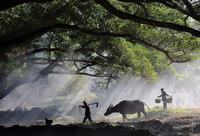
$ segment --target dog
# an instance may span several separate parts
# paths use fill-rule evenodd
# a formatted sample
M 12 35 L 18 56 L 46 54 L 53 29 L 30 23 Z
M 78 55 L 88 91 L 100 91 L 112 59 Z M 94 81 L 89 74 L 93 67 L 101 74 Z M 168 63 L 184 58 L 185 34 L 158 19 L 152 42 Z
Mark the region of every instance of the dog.
M 53 121 L 52 119 L 45 118 L 45 122 L 46 126 L 52 126 L 50 125 L 54 122 Z

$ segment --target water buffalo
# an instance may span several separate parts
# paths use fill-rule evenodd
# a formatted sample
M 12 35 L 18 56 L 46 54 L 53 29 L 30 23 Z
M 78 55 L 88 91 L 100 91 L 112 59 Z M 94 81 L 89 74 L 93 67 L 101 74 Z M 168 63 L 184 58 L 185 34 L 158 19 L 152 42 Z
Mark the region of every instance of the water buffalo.
M 123 121 L 126 119 L 127 119 L 126 114 L 132 114 L 136 113 L 138 114 L 138 118 L 142 117 L 141 116 L 141 111 L 145 116 L 146 118 L 147 114 L 146 114 L 144 105 L 145 105 L 149 108 L 148 109 L 150 108 L 143 102 L 139 100 L 127 101 L 129 100 L 126 100 L 122 101 L 113 107 L 112 103 L 108 108 L 104 114 L 106 116 L 110 114 L 115 112 L 119 112 L 121 115 L 122 113 Z

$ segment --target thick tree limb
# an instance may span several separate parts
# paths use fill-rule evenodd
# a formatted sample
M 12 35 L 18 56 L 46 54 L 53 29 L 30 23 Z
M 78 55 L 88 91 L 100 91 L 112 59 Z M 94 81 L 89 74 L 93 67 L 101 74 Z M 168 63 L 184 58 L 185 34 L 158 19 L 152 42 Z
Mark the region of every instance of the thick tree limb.
M 95 0 L 97 4 L 98 3 L 99 4 L 103 7 L 109 12 L 122 19 L 128 20 L 139 23 L 149 25 L 158 27 L 167 28 L 182 32 L 187 32 L 194 36 L 199 37 L 200 37 L 200 31 L 197 30 L 189 27 L 176 24 L 167 22 L 163 22 L 151 19 L 148 19 L 138 16 L 123 12 L 117 9 L 113 6 L 106 0 Z
M 84 28 L 79 27 L 75 25 L 63 24 L 58 23 L 56 24 L 55 24 L 43 27 L 38 28 L 37 30 L 31 31 L 22 35 L 18 37 L 12 38 L 14 39 L 10 39 L 2 37 L 1 36 L 0 43 L 0 48 L 3 49 L 9 48 L 17 44 L 20 44 L 26 41 L 36 37 L 36 36 L 40 36 L 45 33 L 48 32 L 52 31 L 55 32 L 72 31 L 75 31 L 84 33 L 97 36 L 105 36 L 120 37 L 124 37 L 128 34 L 113 33 L 107 32 L 99 32 L 95 30 L 92 30 Z M 9 40 L 4 40 L 4 39 L 8 39 Z
M 84 28 L 78 27 L 80 26 L 65 24 L 56 24 L 48 26 L 39 29 L 35 31 L 29 33 L 17 38 L 18 39 L 13 39 L 2 43 L 0 40 L 0 45 L 1 49 L 4 49 L 10 47 L 8 46 L 13 46 L 14 44 L 18 42 L 19 43 L 23 42 L 27 39 L 29 39 L 32 37 L 37 36 L 35 35 L 40 35 L 47 32 L 52 31 L 60 32 L 65 31 L 75 31 L 91 35 L 103 37 L 107 36 L 114 37 L 119 37 L 128 38 L 147 47 L 156 49 L 157 50 L 164 53 L 172 62 L 182 62 L 179 60 L 173 60 L 169 54 L 169 52 L 165 50 L 160 48 L 157 46 L 147 42 L 143 40 L 135 35 L 133 35 L 126 33 L 121 33 L 107 32 L 103 32 L 95 30 L 92 30 Z M 188 59 L 187 61 L 189 61 Z
M 189 16 L 198 21 L 200 21 L 200 15 L 198 14 L 197 13 L 194 9 L 193 5 L 195 5 L 194 3 L 190 2 L 187 0 L 182 0 L 184 4 L 179 4 L 177 3 L 182 1 L 166 0 L 139 0 L 141 1 L 135 0 L 119 0 L 117 1 L 124 2 L 129 2 L 137 4 L 140 3 L 146 4 L 155 2 L 165 5 L 165 6 L 176 10 L 188 16 Z M 199 3 L 199 1 L 195 2 L 198 3 Z M 188 8 L 185 8 L 186 7 Z
M 12 7 L 25 3 L 30 3 L 35 2 L 40 3 L 44 3 L 49 2 L 54 0 L 1 0 L 0 5 L 0 11 L 5 10 Z

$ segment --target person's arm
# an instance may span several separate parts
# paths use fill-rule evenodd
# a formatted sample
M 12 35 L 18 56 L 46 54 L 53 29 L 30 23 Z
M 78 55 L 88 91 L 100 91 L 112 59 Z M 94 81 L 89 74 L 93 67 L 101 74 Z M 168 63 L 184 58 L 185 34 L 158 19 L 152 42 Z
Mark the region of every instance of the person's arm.
M 78 105 L 80 106 L 79 107 L 84 108 L 86 107 L 82 105 Z
M 82 108 L 86 108 L 86 106 L 82 106 Z
M 163 96 L 162 95 L 162 94 L 158 96 L 159 97 Z

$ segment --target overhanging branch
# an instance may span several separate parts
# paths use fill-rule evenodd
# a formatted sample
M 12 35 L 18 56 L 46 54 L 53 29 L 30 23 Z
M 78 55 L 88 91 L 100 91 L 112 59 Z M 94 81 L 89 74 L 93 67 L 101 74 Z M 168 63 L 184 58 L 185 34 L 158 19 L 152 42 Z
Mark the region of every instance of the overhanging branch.
M 1 0 L 0 5 L 0 11 L 5 10 L 12 7 L 25 3 L 31 3 L 35 2 L 40 3 L 44 3 L 49 2 L 54 0 Z
M 134 15 L 124 12 L 121 11 L 117 9 L 106 0 L 94 0 L 95 2 L 99 4 L 103 7 L 109 12 L 122 19 L 128 20 L 139 23 L 149 25 L 158 27 L 167 28 L 182 32 L 187 32 L 193 35 L 193 36 L 200 37 L 200 31 L 197 30 L 189 27 L 176 24 L 168 22 L 164 22 L 151 19 L 147 19 L 139 16 Z
M 46 32 L 53 31 L 59 32 L 68 31 L 75 31 L 80 32 L 86 34 L 103 37 L 107 36 L 112 37 L 117 37 L 128 38 L 134 41 L 147 47 L 153 48 L 159 51 L 164 53 L 172 62 L 180 62 L 182 61 L 173 60 L 169 54 L 169 52 L 165 50 L 160 48 L 157 46 L 147 42 L 143 40 L 135 35 L 132 35 L 128 33 L 118 33 L 106 31 L 104 32 L 103 30 L 103 32 L 99 30 L 93 29 L 88 29 L 80 27 L 75 25 L 63 24 L 58 23 L 53 25 L 52 25 L 41 28 L 35 31 L 29 33 L 17 38 L 18 39 L 13 39 L 2 43 L 0 40 L 1 49 L 8 48 L 8 46 L 13 46 L 16 42 L 20 43 L 24 41 L 22 40 L 28 39 L 36 35 L 40 35 Z

